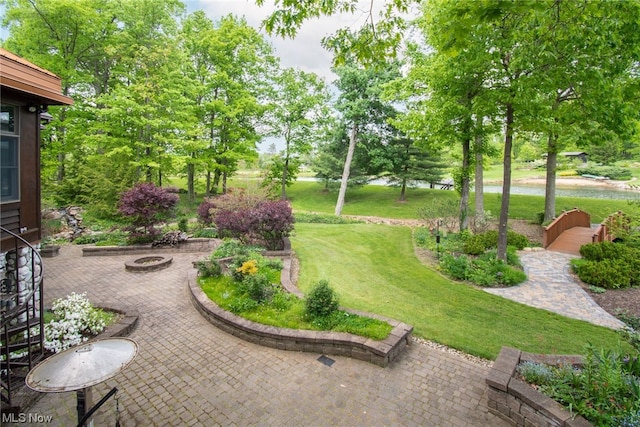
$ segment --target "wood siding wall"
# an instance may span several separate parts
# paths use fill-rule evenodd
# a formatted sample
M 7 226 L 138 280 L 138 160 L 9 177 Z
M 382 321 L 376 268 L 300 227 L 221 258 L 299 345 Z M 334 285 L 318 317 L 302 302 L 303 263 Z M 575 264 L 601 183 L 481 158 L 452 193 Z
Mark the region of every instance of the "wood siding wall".
M 29 112 L 28 107 L 33 99 L 9 90 L 3 90 L 2 103 L 19 106 L 19 150 L 20 198 L 18 202 L 5 203 L 0 206 L 0 225 L 18 234 L 22 234 L 30 243 L 37 243 L 41 238 L 41 203 L 40 196 L 41 192 L 40 179 L 40 125 L 39 114 Z M 13 245 L 6 236 L 2 236 L 0 250 L 5 251 L 7 247 Z

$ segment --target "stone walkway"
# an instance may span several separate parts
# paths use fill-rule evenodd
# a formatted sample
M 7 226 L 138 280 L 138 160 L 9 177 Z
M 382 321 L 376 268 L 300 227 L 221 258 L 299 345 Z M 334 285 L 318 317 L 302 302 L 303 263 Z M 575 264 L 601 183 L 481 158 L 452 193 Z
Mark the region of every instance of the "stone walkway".
M 619 329 L 625 324 L 608 313 L 595 303 L 592 299 L 573 278 L 570 272 L 570 260 L 575 257 L 574 255 L 542 250 L 527 252 L 520 252 L 520 258 L 528 278 L 526 282 L 518 286 L 498 289 L 486 288 L 485 291 L 531 306 L 551 311 L 569 317 L 582 320 L 614 329 Z
M 95 402 L 114 386 L 118 386 L 122 426 L 384 426 L 488 426 L 497 427 L 509 425 L 487 412 L 485 378 L 488 368 L 458 355 L 414 343 L 391 366 L 384 368 L 350 358 L 331 356 L 335 363 L 329 366 L 318 361 L 320 354 L 285 351 L 257 346 L 220 331 L 205 320 L 192 306 L 188 298 L 185 280 L 192 261 L 202 258 L 204 254 L 174 254 L 172 266 L 164 270 L 142 274 L 126 272 L 123 264 L 136 256 L 83 257 L 78 246 L 64 246 L 59 257 L 45 259 L 45 302 L 76 292 L 86 292 L 92 302 L 107 306 L 136 306 L 141 314 L 140 323 L 131 336 L 139 345 L 138 357 L 123 372 L 102 384 L 93 387 Z M 43 416 L 54 416 L 50 426 L 72 426 L 77 421 L 75 392 L 46 394 L 29 412 Z M 115 425 L 115 403 L 111 398 L 96 415 L 95 426 Z

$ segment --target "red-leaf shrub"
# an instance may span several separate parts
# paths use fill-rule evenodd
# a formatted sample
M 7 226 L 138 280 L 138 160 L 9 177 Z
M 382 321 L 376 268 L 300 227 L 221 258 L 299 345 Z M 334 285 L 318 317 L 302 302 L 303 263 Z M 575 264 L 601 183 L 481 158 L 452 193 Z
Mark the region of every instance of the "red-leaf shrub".
M 290 206 L 288 202 L 284 200 L 278 200 L 276 201 L 265 201 L 260 203 L 252 212 L 252 232 L 265 242 L 268 249 L 274 250 L 277 249 L 282 249 L 282 239 L 290 234 L 293 229 L 294 217 Z
M 143 227 L 143 236 L 152 236 L 158 233 L 153 226 L 168 218 L 178 201 L 178 196 L 156 186 L 152 183 L 140 183 L 135 186 L 121 195 L 119 203 L 119 211 L 122 215 L 130 218 L 131 224 L 130 231 L 135 232 Z
M 289 203 L 283 200 L 275 201 L 265 200 L 263 196 L 239 193 L 225 195 L 208 201 L 209 205 L 201 204 L 202 216 L 199 209 L 199 214 L 202 219 L 204 214 L 212 218 L 220 237 L 230 237 L 239 239 L 244 243 L 259 243 L 273 250 L 282 248 L 282 239 L 290 234 L 293 229 L 294 218 Z
M 212 200 L 208 199 L 204 199 L 202 203 L 198 206 L 197 211 L 198 216 L 200 221 L 204 224 L 208 226 L 212 225 L 214 221 L 213 220 L 212 210 L 216 208 L 216 204 Z
M 236 238 L 240 240 L 244 243 L 248 243 L 251 238 L 252 220 L 251 209 L 237 210 L 237 211 L 226 209 L 217 209 L 215 215 L 214 220 L 219 236 L 224 238 L 227 237 Z

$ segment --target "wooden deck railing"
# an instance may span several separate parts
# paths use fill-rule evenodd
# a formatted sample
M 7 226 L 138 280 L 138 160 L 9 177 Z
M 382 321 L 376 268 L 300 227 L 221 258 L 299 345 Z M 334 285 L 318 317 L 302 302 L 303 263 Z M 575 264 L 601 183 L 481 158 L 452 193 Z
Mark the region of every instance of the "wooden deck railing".
M 608 216 L 596 229 L 592 237 L 592 242 L 594 243 L 606 241 L 613 241 L 616 237 L 616 232 L 628 232 L 630 228 L 630 219 L 624 212 L 618 211 Z
M 557 239 L 558 236 L 568 229 L 578 226 L 579 227 L 590 227 L 590 215 L 576 208 L 565 212 L 564 212 L 559 216 L 550 224 L 543 229 L 543 247 L 546 248 Z

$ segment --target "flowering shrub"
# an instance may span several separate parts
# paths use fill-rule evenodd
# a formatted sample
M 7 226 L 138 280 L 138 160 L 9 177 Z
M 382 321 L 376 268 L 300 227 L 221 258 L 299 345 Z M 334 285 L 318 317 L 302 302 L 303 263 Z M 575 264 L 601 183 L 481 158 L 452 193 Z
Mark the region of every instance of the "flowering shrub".
M 249 275 L 253 275 L 257 273 L 258 269 L 256 260 L 251 259 L 242 263 L 242 265 L 235 270 L 240 273 L 244 276 Z
M 58 299 L 53 302 L 52 309 L 54 316 L 53 320 L 45 324 L 45 341 L 44 345 L 45 349 L 56 353 L 65 350 L 88 340 L 90 336 L 96 335 L 104 330 L 105 326 L 105 322 L 102 310 L 95 308 L 86 297 L 86 293 L 80 294 L 73 293 L 65 299 Z

